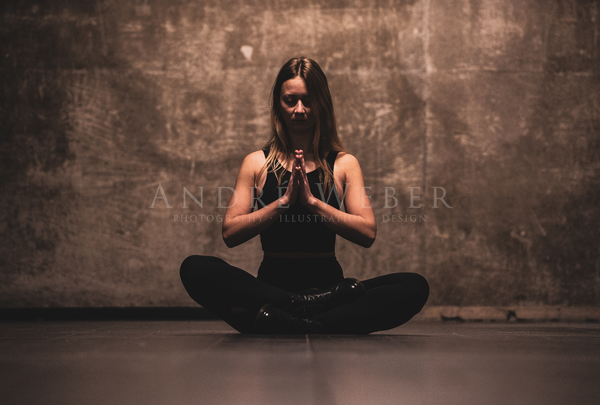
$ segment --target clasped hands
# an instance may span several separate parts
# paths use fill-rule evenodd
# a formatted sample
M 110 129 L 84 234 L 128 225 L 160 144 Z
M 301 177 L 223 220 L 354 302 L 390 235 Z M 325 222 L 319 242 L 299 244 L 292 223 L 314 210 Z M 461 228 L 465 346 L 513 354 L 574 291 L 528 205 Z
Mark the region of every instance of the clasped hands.
M 311 192 L 306 173 L 303 150 L 294 150 L 294 161 L 290 178 L 286 192 L 282 198 L 281 205 L 286 206 L 295 204 L 297 201 L 304 205 L 311 204 L 315 198 Z

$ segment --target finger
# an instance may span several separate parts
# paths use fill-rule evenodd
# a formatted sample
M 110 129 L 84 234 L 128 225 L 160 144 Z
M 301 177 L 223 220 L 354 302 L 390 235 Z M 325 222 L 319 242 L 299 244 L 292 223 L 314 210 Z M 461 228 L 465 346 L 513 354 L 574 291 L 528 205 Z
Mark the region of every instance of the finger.
M 295 150 L 295 162 L 294 164 L 298 166 L 299 170 L 300 170 L 305 173 L 305 163 L 304 159 L 303 152 L 302 150 Z
M 294 165 L 292 167 L 292 177 L 297 177 L 299 171 L 301 170 L 300 166 L 295 163 L 297 162 L 294 162 Z

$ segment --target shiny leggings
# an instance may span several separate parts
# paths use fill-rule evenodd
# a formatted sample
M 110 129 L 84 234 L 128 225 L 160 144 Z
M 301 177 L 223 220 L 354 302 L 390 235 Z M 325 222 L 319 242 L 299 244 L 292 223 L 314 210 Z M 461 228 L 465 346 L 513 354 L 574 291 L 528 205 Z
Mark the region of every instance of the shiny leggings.
M 218 316 L 241 333 L 254 333 L 253 325 L 257 314 L 261 307 L 269 303 L 284 309 L 290 305 L 291 299 L 288 292 L 296 292 L 310 288 L 326 288 L 344 279 L 336 259 L 273 259 L 265 258 L 256 277 L 215 257 L 207 256 L 190 256 L 182 263 L 180 273 L 183 284 L 192 299 Z M 429 293 L 428 283 L 421 275 L 414 273 L 394 273 L 362 281 L 366 291 L 362 298 L 355 302 L 332 309 L 321 315 L 323 327 L 319 333 L 336 334 L 366 334 L 377 331 L 392 329 L 405 323 L 418 313 L 426 303 Z

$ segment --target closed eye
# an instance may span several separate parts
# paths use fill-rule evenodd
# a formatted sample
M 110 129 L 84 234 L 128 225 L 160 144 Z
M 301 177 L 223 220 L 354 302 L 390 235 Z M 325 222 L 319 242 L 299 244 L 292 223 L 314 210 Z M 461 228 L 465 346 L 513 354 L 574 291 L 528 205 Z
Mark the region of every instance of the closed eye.
M 295 106 L 298 102 L 299 99 L 296 97 L 288 96 L 287 96 L 283 98 L 283 102 L 287 105 L 291 107 Z M 309 97 L 303 97 L 299 100 L 301 100 L 303 105 L 307 107 L 309 107 L 311 101 Z

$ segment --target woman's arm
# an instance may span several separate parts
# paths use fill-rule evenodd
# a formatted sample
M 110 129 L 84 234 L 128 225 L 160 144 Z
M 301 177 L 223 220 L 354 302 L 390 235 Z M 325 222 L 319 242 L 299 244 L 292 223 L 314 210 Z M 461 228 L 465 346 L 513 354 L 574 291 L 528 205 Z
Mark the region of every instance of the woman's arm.
M 325 224 L 333 231 L 344 238 L 365 247 L 370 247 L 374 242 L 376 235 L 376 221 L 371 206 L 371 202 L 365 191 L 363 176 L 359 163 L 355 157 L 343 152 L 338 155 L 335 164 L 335 172 L 336 182 L 344 188 L 336 187 L 339 194 L 344 193 L 343 198 L 346 212 L 336 209 L 312 195 L 306 176 L 302 151 L 297 151 L 295 164 L 300 174 L 298 178 L 298 199 L 303 204 L 314 214 L 325 217 Z
M 270 204 L 254 212 L 253 192 L 255 188 L 255 178 L 265 162 L 264 153 L 260 150 L 249 155 L 244 159 L 236 180 L 235 191 L 228 206 L 222 226 L 222 237 L 228 247 L 233 247 L 245 242 L 259 234 L 273 223 L 278 220 L 279 216 L 286 211 L 288 206 L 294 203 L 297 197 L 297 189 L 293 185 L 297 183 L 298 173 L 292 173 L 286 193 L 282 197 Z M 266 171 L 260 180 L 259 185 L 264 184 L 266 177 Z

